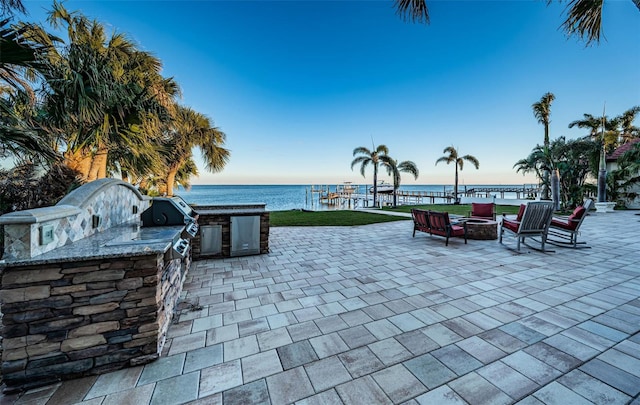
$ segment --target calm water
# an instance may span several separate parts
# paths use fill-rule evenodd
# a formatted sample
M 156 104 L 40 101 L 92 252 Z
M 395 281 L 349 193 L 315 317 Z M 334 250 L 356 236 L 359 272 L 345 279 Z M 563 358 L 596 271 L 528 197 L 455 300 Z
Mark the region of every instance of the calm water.
M 318 204 L 318 193 L 311 193 L 311 185 L 195 185 L 188 191 L 182 188 L 175 192 L 189 203 L 201 205 L 216 204 L 261 203 L 266 203 L 266 210 L 273 211 L 299 209 L 335 209 L 340 207 Z M 454 186 L 432 185 L 409 185 L 400 187 L 400 190 L 415 191 L 451 192 Z M 363 185 L 359 186 L 359 193 L 364 193 L 370 185 Z M 336 185 L 326 186 L 316 186 L 314 188 L 329 187 L 332 191 L 336 189 Z M 515 193 L 513 196 L 505 195 L 506 198 L 515 198 Z M 515 187 L 506 185 L 502 185 L 494 187 Z M 464 191 L 464 186 L 459 186 L 459 191 Z M 489 187 L 486 185 L 478 185 L 477 187 Z M 468 185 L 467 184 L 467 189 L 475 186 Z M 514 185 L 519 188 L 523 185 Z

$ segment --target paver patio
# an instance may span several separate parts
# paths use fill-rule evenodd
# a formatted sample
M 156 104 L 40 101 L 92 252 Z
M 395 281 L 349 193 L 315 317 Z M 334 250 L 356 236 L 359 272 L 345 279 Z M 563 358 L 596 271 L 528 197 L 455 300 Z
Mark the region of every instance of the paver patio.
M 412 238 L 412 222 L 404 221 L 354 227 L 311 227 L 271 228 L 269 255 L 194 262 L 184 287 L 183 298 L 189 304 L 172 325 L 161 359 L 153 363 L 98 376 L 66 381 L 17 395 L 0 396 L 0 404 L 228 404 L 463 404 L 576 404 L 581 403 L 640 404 L 640 216 L 632 211 L 593 213 L 583 223 L 580 240 L 588 241 L 590 249 L 555 248 L 555 252 L 543 253 L 525 247 L 517 254 L 514 239 L 505 239 L 504 247 L 495 241 L 472 240 L 466 245 L 454 237 L 445 248 L 444 239 L 422 233 Z

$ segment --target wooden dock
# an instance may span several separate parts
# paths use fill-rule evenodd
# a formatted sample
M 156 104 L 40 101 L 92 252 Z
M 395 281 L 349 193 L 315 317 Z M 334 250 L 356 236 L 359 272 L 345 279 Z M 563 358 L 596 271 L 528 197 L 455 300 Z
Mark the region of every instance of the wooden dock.
M 453 193 L 443 192 L 412 191 L 403 191 L 399 190 L 397 194 L 398 198 L 398 201 L 402 201 L 406 204 L 421 204 L 426 202 L 424 201 L 429 201 L 430 204 L 435 204 L 437 199 L 441 202 L 445 201 L 449 204 L 454 198 Z
M 373 207 L 373 195 L 368 192 L 368 186 L 362 185 L 353 186 L 349 182 L 341 185 L 332 185 L 312 186 L 307 192 L 307 200 L 312 204 L 322 204 L 344 209 L 349 209 Z M 496 187 L 476 187 L 468 188 L 464 186 L 460 187 L 458 197 L 462 196 L 474 198 L 487 198 L 498 197 L 504 199 L 506 193 L 515 194 L 517 199 L 527 199 L 536 198 L 540 192 L 540 186 L 526 184 L 522 186 Z M 443 191 L 417 191 L 397 190 L 397 205 L 415 205 L 445 203 L 449 204 L 455 202 L 455 197 L 449 186 L 443 186 Z M 376 203 L 380 206 L 393 205 L 393 193 L 378 193 Z
M 312 186 L 309 191 L 313 200 L 315 200 L 314 194 L 317 194 L 317 200 L 320 204 L 333 205 L 348 208 L 358 208 L 371 207 L 373 203 L 373 195 L 367 192 L 367 187 L 362 185 L 362 191 L 360 186 L 345 186 Z M 453 193 L 441 192 L 423 191 L 407 191 L 399 190 L 397 193 L 397 204 L 402 205 L 433 204 L 438 203 L 452 203 L 454 199 Z M 379 206 L 391 205 L 393 202 L 393 193 L 379 193 L 377 196 Z
M 476 187 L 470 188 L 464 187 L 464 192 L 460 193 L 467 197 L 481 197 L 490 198 L 494 196 L 500 195 L 500 198 L 505 199 L 505 193 L 516 193 L 516 199 L 527 198 L 534 198 L 540 194 L 541 189 L 538 185 L 526 184 L 521 187 Z

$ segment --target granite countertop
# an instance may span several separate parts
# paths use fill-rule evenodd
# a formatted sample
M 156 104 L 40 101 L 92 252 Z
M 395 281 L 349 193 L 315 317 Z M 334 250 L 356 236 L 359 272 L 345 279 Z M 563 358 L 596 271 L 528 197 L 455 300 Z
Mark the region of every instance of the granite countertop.
M 234 215 L 259 214 L 264 213 L 266 204 L 264 203 L 254 203 L 252 204 L 216 205 L 193 205 L 191 206 L 196 213 L 202 215 L 219 215 L 223 214 Z
M 140 227 L 138 222 L 114 226 L 104 231 L 29 259 L 23 259 L 13 260 L 9 259 L 0 261 L 0 266 L 13 265 L 32 265 L 61 262 L 140 256 L 152 254 L 162 254 L 172 247 L 175 240 L 179 238 L 184 226 Z

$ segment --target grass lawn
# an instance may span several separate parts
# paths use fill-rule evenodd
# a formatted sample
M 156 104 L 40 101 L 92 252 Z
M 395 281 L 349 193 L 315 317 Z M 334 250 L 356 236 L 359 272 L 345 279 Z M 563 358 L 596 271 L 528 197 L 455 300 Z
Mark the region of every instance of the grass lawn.
M 305 211 L 291 210 L 289 211 L 274 211 L 270 212 L 270 226 L 276 227 L 283 226 L 350 226 L 361 225 L 402 220 L 409 220 L 409 218 L 387 215 L 347 210 L 325 211 Z M 410 213 L 411 208 L 429 209 L 436 211 L 447 212 L 458 215 L 467 216 L 471 210 L 471 205 L 435 204 L 431 205 L 407 206 L 401 206 L 394 208 L 384 208 L 385 211 L 393 211 Z M 508 206 L 498 205 L 496 208 L 498 217 L 503 213 L 510 214 L 517 214 L 519 206 Z
M 312 212 L 306 211 L 290 210 L 292 211 L 276 211 L 270 212 L 270 226 L 274 227 L 283 226 L 348 226 L 363 225 L 402 220 L 411 220 L 407 218 L 396 216 L 346 210 L 326 211 L 316 211 Z

